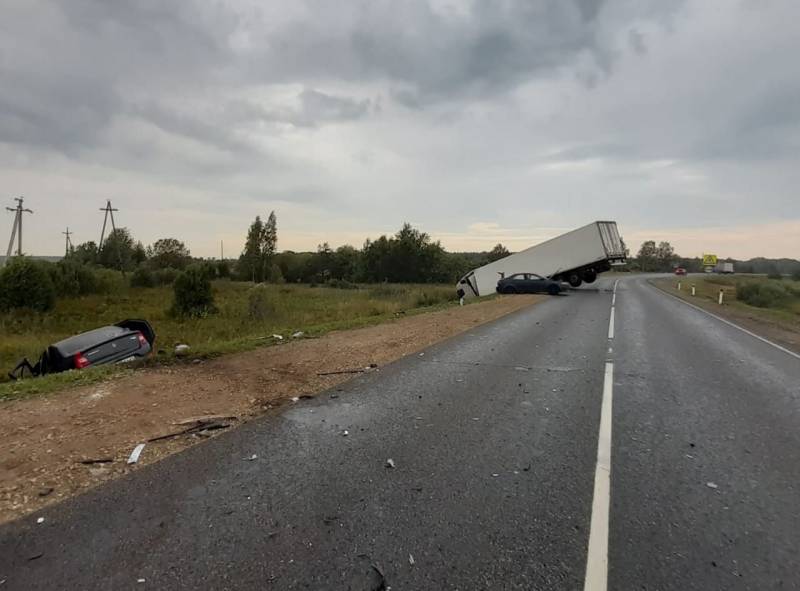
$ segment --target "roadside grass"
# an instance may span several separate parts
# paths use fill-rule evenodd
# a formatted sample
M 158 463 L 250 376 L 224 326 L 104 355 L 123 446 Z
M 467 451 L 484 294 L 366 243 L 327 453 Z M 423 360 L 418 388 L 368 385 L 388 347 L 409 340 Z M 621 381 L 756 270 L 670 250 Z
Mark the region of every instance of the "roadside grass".
M 791 329 L 800 331 L 800 282 L 787 279 L 780 280 L 758 275 L 719 275 L 691 276 L 652 280 L 654 284 L 672 294 L 712 310 L 719 307 L 718 303 L 719 291 L 723 291 L 723 309 L 727 307 L 746 313 L 750 316 L 775 322 Z M 696 287 L 696 296 L 691 295 L 692 286 Z M 676 289 L 680 281 L 682 290 Z M 753 301 L 761 305 L 752 305 Z M 760 297 L 749 297 L 753 294 Z
M 128 318 L 144 318 L 151 322 L 156 333 L 156 353 L 148 363 L 175 362 L 174 345 L 182 342 L 190 346 L 190 358 L 206 358 L 255 348 L 273 343 L 272 334 L 279 334 L 288 340 L 295 331 L 302 331 L 305 337 L 316 337 L 331 331 L 374 325 L 405 314 L 415 314 L 457 305 L 455 290 L 449 285 L 384 284 L 359 286 L 355 289 L 339 289 L 301 285 L 265 285 L 267 314 L 261 319 L 252 318 L 248 311 L 248 297 L 253 284 L 222 280 L 214 283 L 214 292 L 218 313 L 200 319 L 176 318 L 167 313 L 173 299 L 170 287 L 140 288 L 123 287 L 115 294 L 86 296 L 59 300 L 54 310 L 44 314 L 27 311 L 0 315 L 0 399 L 46 392 L 73 385 L 84 385 L 104 380 L 113 375 L 133 370 L 118 366 L 71 372 L 11 382 L 5 374 L 25 356 L 34 362 L 47 345 L 77 333 Z

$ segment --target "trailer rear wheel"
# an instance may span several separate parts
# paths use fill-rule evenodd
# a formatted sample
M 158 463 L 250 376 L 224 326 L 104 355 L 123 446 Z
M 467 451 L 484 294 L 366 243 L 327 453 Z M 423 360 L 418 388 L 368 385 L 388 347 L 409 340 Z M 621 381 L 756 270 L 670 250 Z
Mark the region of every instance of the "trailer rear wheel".
M 597 273 L 593 268 L 588 270 L 584 271 L 582 278 L 584 282 L 591 284 L 597 279 Z
M 578 287 L 582 284 L 582 280 L 580 276 L 576 273 L 573 273 L 569 275 L 567 280 L 570 286 L 574 288 Z
M 502 293 L 505 294 L 517 294 L 517 289 L 513 286 L 509 285 L 504 287 Z

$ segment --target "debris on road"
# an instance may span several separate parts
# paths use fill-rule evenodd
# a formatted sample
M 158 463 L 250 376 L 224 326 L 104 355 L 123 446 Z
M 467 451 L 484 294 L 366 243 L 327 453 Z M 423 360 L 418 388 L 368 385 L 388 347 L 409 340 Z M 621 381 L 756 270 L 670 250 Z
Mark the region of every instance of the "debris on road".
M 182 421 L 174 424 L 179 425 L 191 425 L 186 428 L 173 432 L 151 438 L 146 442 L 155 442 L 190 434 L 194 434 L 202 436 L 206 436 L 212 431 L 229 428 L 232 424 L 211 418 L 198 418 L 197 419 Z M 236 419 L 236 417 L 225 417 L 229 419 Z
M 284 338 L 282 335 L 278 334 L 275 334 L 271 335 L 273 339 L 278 340 L 283 340 Z
M 393 459 L 390 458 L 386 460 L 385 467 L 393 469 L 396 467 L 394 462 Z
M 300 400 L 300 398 L 296 396 L 291 398 L 291 402 L 296 403 Z
M 115 460 L 111 457 L 102 457 L 104 458 L 87 459 L 81 460 L 80 463 L 84 465 L 89 465 L 109 463 L 113 462 Z
M 718 485 L 716 483 L 712 482 L 708 482 L 707 481 L 706 486 L 712 489 L 718 489 Z
M 142 578 L 138 578 L 140 579 L 137 579 L 137 583 L 141 584 L 146 582 L 146 579 Z
M 348 430 L 344 430 L 342 433 L 343 436 L 347 437 L 349 435 L 349 431 Z
M 304 336 L 304 332 L 300 331 L 297 331 L 291 335 L 293 339 L 294 338 L 300 338 Z
M 201 416 L 190 417 L 173 422 L 172 424 L 178 426 L 189 425 L 194 423 L 215 421 L 238 420 L 238 417 L 234 415 L 203 415 Z
M 137 463 L 142 452 L 145 447 L 145 443 L 141 443 L 134 448 L 127 461 L 127 464 L 133 464 Z
M 45 519 L 44 517 L 40 517 L 38 518 L 37 519 L 37 524 L 41 524 L 44 523 Z
M 259 459 L 258 458 L 257 454 L 252 454 L 252 455 L 244 459 L 247 461 L 253 461 L 257 459 Z
M 415 560 L 412 554 L 409 554 L 409 559 L 408 557 L 409 563 L 412 566 L 416 565 L 415 564 Z
M 380 567 L 375 564 L 372 564 L 371 567 L 378 578 L 378 581 L 372 587 L 370 591 L 386 591 L 389 589 L 386 584 L 385 576 Z
M 190 348 L 187 344 L 176 344 L 174 348 L 174 354 L 179 357 L 188 355 Z
M 346 374 L 350 374 L 363 373 L 367 370 L 360 368 L 355 368 L 353 369 L 349 369 L 333 371 L 325 372 L 318 372 L 317 375 L 320 376 L 341 375 Z

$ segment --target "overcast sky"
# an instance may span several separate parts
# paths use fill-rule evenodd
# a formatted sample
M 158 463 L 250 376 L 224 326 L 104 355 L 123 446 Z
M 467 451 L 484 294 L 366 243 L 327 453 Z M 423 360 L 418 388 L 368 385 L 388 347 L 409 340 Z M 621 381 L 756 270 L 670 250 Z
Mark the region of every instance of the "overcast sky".
M 161 0 L 2 0 L 0 7 L 0 196 L 7 206 L 19 194 L 36 213 L 26 218 L 25 250 L 36 255 L 63 253 L 63 230 L 69 225 L 76 242 L 98 239 L 107 197 L 120 209 L 116 220 L 146 244 L 166 235 L 183 239 L 196 256 L 216 256 L 223 239 L 227 256 L 238 256 L 251 219 L 277 211 L 280 249 L 309 250 L 321 243 L 361 245 L 365 237 L 394 232 L 406 220 L 440 240 L 448 250 L 488 250 L 499 241 L 516 250 L 597 219 L 615 219 L 630 247 L 647 238 L 670 240 L 681 255 L 800 257 L 800 4 L 794 0 L 485 0 L 291 0 L 165 1 Z M 0 242 L 5 250 L 13 215 L 3 211 Z

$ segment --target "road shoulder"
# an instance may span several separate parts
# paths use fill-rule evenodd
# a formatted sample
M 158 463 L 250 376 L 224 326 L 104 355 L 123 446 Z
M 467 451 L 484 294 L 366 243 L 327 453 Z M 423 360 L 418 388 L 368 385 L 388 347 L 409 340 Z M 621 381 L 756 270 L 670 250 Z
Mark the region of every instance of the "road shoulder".
M 353 330 L 334 332 L 317 339 L 303 339 L 198 363 L 142 370 L 125 377 L 98 384 L 0 404 L 0 435 L 4 443 L 4 457 L 0 465 L 0 523 L 22 516 L 170 455 L 238 424 L 276 410 L 296 397 L 311 396 L 339 385 L 364 371 L 380 371 L 380 367 L 479 325 L 487 323 L 543 300 L 547 296 L 512 296 L 439 311 L 400 318 L 390 323 Z M 125 463 L 136 444 L 186 430 L 197 424 L 186 420 L 200 417 L 222 417 L 206 423 L 224 428 L 204 429 L 148 443 L 139 461 L 132 466 Z
M 791 351 L 800 354 L 800 320 L 796 323 L 783 322 L 775 318 L 771 318 L 767 312 L 752 307 L 742 308 L 725 303 L 721 305 L 706 298 L 692 296 L 688 282 L 683 282 L 681 291 L 676 288 L 677 281 L 673 279 L 654 279 L 647 282 L 668 295 L 675 297 L 724 319 L 763 338 L 773 342 Z M 731 297 L 729 293 L 725 297 Z

